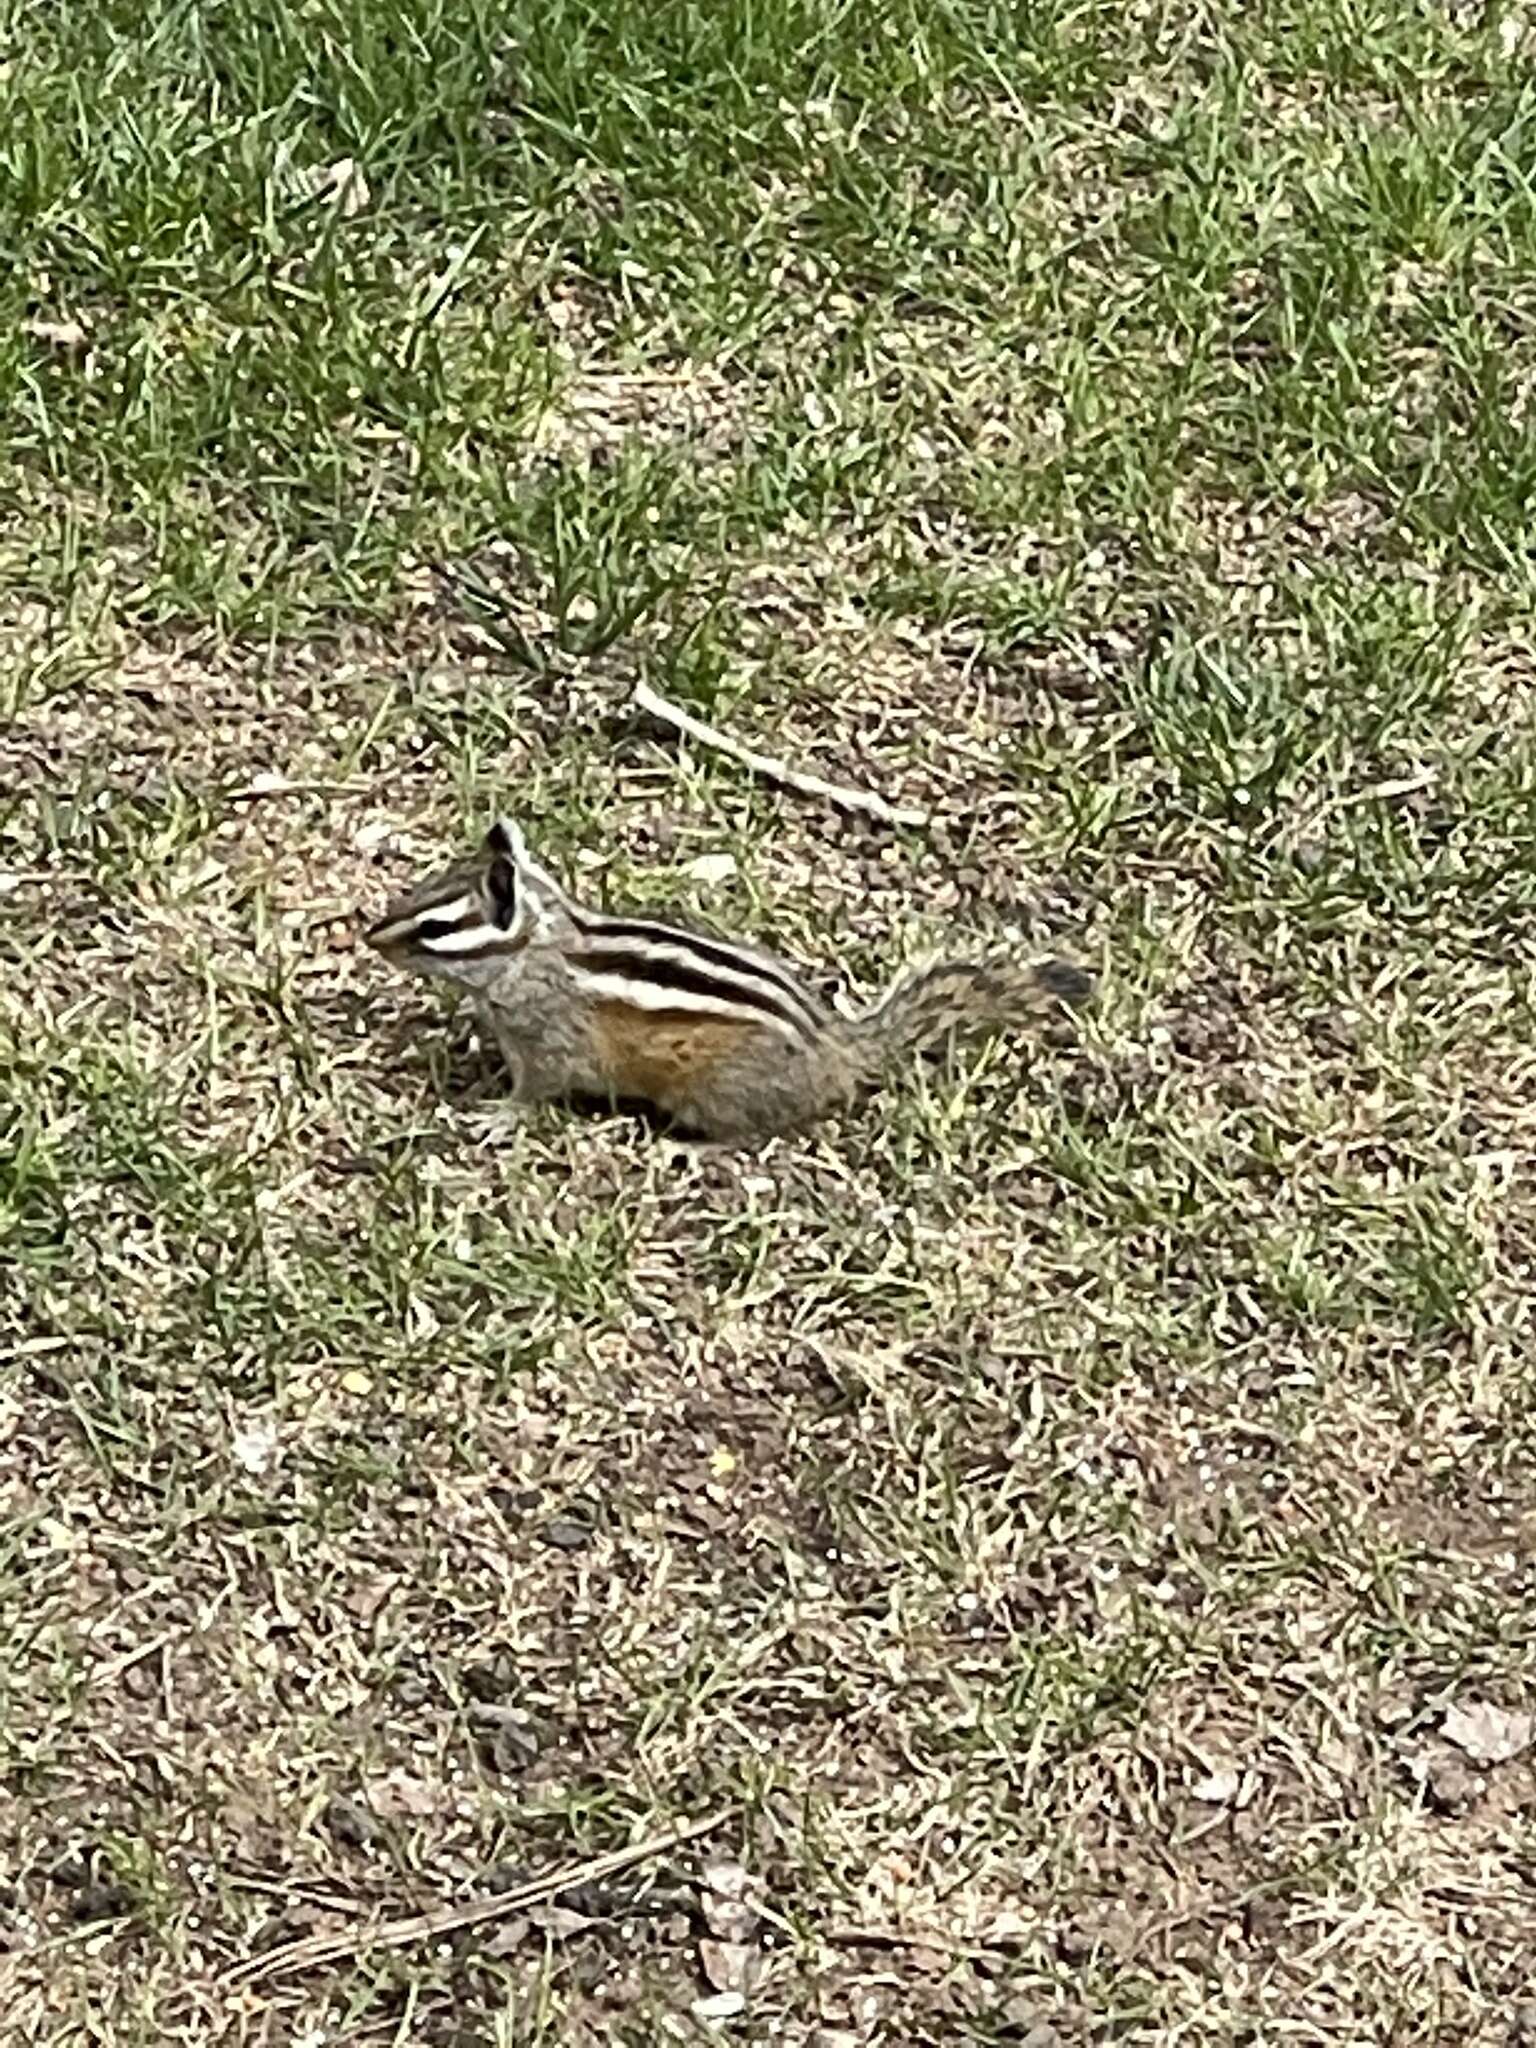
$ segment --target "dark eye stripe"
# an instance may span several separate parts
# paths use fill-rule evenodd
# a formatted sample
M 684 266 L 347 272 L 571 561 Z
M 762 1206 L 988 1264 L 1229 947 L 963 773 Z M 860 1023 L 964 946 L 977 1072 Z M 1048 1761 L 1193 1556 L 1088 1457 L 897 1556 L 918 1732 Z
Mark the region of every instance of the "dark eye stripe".
M 478 920 L 474 913 L 454 918 L 439 917 L 422 919 L 414 928 L 412 936 L 418 941 L 429 942 L 440 940 L 466 929 Z

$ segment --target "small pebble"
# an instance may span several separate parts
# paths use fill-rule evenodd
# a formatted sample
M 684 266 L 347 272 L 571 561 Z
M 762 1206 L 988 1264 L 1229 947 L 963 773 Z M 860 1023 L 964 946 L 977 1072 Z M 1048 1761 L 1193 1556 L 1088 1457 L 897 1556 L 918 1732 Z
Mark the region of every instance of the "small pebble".
M 336 1840 L 349 1847 L 366 1847 L 373 1841 L 376 1831 L 375 1819 L 370 1812 L 354 1800 L 338 1796 L 329 1801 L 323 1813 L 323 1825 Z
M 120 1918 L 132 1913 L 134 1906 L 133 1898 L 122 1886 L 111 1883 L 91 1883 L 80 1889 L 71 1904 L 71 1918 L 79 1923 Z

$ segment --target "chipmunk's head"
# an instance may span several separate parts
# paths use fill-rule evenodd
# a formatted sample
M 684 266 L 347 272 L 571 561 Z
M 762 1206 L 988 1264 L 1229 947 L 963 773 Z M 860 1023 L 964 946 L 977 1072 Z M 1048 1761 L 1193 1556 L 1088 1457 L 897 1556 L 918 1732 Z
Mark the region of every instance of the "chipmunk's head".
M 490 827 L 476 858 L 435 872 L 395 899 L 364 935 L 366 942 L 391 962 L 410 971 L 476 988 L 491 981 L 560 913 L 564 900 L 557 882 L 531 859 L 522 835 L 510 821 L 500 818 Z

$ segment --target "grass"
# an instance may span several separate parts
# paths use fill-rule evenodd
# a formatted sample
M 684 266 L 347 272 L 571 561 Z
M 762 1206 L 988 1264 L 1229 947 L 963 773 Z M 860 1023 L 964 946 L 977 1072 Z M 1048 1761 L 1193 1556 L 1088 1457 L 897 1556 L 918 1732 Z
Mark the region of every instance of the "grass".
M 1082 0 L 526 6 L 481 0 L 181 0 L 63 10 L 0 0 L 0 593 L 0 1429 L 0 1876 L 10 1888 L 0 1987 L 13 2039 L 44 2044 L 778 2042 L 1514 2043 L 1529 2037 L 1531 1749 L 1469 1754 L 1446 1731 L 1449 1708 L 1530 1709 L 1536 1470 L 1530 1316 L 1536 775 L 1530 9 L 1306 1 L 1178 12 Z M 1081 1035 L 926 1071 L 847 1122 L 748 1156 L 686 1152 L 620 1120 L 509 1114 L 463 1023 L 359 954 L 360 917 L 504 806 L 589 894 L 697 910 L 864 990 L 926 945 L 1047 941 L 1101 962 L 1104 996 Z M 566 1865 L 725 1802 L 736 1815 L 715 1843 L 456 1941 L 228 1992 L 220 1974 L 255 1949 Z M 635 674 L 775 752 L 936 814 L 927 832 L 840 820 L 638 726 L 624 706 Z M 728 1956 L 710 1951 L 710 1858 L 742 1862 L 752 1910 Z M 438 559 L 501 592 L 512 653 L 439 596 Z M 735 2018 L 695 2003 L 752 1967 Z

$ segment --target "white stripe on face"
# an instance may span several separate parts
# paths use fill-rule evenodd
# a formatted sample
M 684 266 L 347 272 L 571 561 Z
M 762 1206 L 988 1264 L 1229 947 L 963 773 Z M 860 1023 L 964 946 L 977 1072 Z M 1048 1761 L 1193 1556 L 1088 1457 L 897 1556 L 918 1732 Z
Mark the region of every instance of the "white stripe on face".
M 505 950 L 509 937 L 500 927 L 486 921 L 482 917 L 475 923 L 441 935 L 419 938 L 417 942 L 424 951 L 447 956 L 470 954 L 489 947 Z

